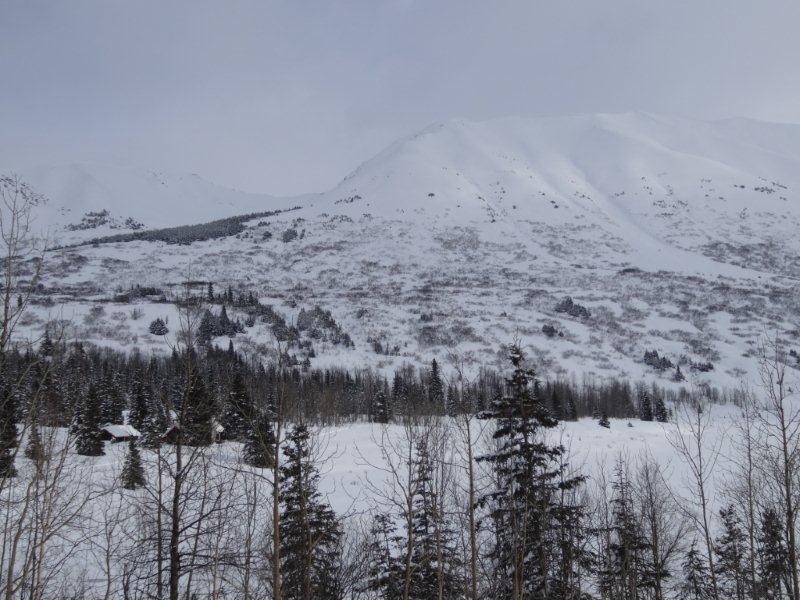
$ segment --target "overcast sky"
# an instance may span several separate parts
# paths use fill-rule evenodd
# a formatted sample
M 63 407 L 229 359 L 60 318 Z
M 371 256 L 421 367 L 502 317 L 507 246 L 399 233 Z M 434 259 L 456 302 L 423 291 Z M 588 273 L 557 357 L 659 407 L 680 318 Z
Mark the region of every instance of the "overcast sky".
M 319 0 L 255 1 L 0 0 L 0 164 L 4 169 L 74 162 L 104 162 L 199 174 L 211 180 L 243 190 L 285 194 L 325 190 L 393 140 L 442 119 L 641 110 L 707 118 L 741 116 L 800 123 L 800 2 L 796 0 L 493 0 Z

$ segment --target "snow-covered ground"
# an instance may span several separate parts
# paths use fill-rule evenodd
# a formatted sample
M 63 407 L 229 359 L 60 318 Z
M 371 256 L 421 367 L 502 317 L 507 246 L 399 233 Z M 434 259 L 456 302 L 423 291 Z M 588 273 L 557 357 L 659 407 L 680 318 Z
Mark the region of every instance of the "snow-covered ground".
M 58 537 L 66 543 L 54 543 L 47 558 L 59 569 L 53 574 L 54 580 L 86 583 L 104 588 L 106 581 L 105 569 L 110 567 L 113 576 L 118 577 L 123 566 L 131 560 L 127 534 L 142 526 L 143 517 L 135 507 L 145 506 L 156 489 L 153 451 L 142 450 L 150 481 L 148 490 L 125 491 L 115 479 L 121 471 L 127 445 L 106 443 L 106 456 L 93 458 L 76 456 L 71 450 L 67 459 L 65 473 L 71 474 L 58 484 L 64 487 L 56 505 L 68 514 L 78 511 Z M 322 494 L 341 517 L 347 531 L 354 532 L 377 511 L 391 510 L 391 506 L 377 491 L 391 488 L 392 478 L 386 468 L 386 441 L 405 439 L 404 426 L 358 423 L 316 430 Z M 605 429 L 589 418 L 573 423 L 565 423 L 551 435 L 568 447 L 571 467 L 588 478 L 586 488 L 595 494 L 601 472 L 610 484 L 617 459 L 624 458 L 633 469 L 642 458 L 650 457 L 658 462 L 669 485 L 679 499 L 693 490 L 688 468 L 670 441 L 678 430 L 679 425 L 637 421 L 611 420 L 611 429 Z M 230 485 L 234 499 L 228 501 L 232 511 L 244 501 L 249 485 L 262 485 L 257 506 L 259 534 L 267 535 L 269 472 L 250 480 L 248 472 L 261 472 L 240 464 L 240 444 L 224 443 L 209 448 L 207 461 L 195 465 L 206 464 L 210 470 L 208 494 L 213 498 L 219 484 L 223 490 Z M 703 443 L 707 458 L 718 448 L 719 458 L 707 482 L 710 510 L 716 512 L 725 502 L 720 492 L 732 475 L 730 469 L 736 462 L 732 447 L 737 410 L 731 406 L 714 406 Z M 452 436 L 446 447 L 454 454 L 445 458 L 453 463 L 455 480 L 463 483 L 465 475 L 463 454 L 458 454 L 461 438 L 447 418 L 441 424 Z M 473 425 L 476 454 L 484 453 L 491 434 L 491 423 L 476 420 Z M 94 532 L 102 532 L 98 537 L 86 538 L 79 527 L 90 522 Z M 20 457 L 16 463 L 22 474 L 31 467 L 29 460 Z M 400 465 L 400 457 L 387 450 L 392 460 Z M 478 479 L 484 481 L 483 467 L 478 466 Z M 122 582 L 117 578 L 112 585 L 115 590 Z M 232 485 L 231 477 L 242 478 Z M 209 574 L 204 570 L 197 578 Z M 133 553 L 145 552 L 143 547 Z
M 29 181 L 51 198 L 43 223 L 68 242 L 120 231 L 108 229 L 63 232 L 88 210 L 108 209 L 114 217 L 132 217 L 149 227 L 198 223 L 220 216 L 301 205 L 300 210 L 253 221 L 240 235 L 183 245 L 138 241 L 57 250 L 49 255 L 45 282 L 55 306 L 39 307 L 26 330 L 36 336 L 54 313 L 82 315 L 94 303 L 132 285 L 168 286 L 186 279 L 199 279 L 254 292 L 292 322 L 301 308 L 327 308 L 356 342 L 353 351 L 317 343 L 313 363 L 369 366 L 390 369 L 406 362 L 424 364 L 436 355 L 443 363 L 455 354 L 470 369 L 497 364 L 499 347 L 518 335 L 544 376 L 625 377 L 669 382 L 672 372 L 658 373 L 643 363 L 644 351 L 657 350 L 698 380 L 729 387 L 754 374 L 753 350 L 763 332 L 779 332 L 796 344 L 799 326 L 800 226 L 800 127 L 743 120 L 708 122 L 638 113 L 440 123 L 396 143 L 354 171 L 330 192 L 287 200 L 227 191 L 198 179 L 92 166 L 31 172 Z M 77 323 L 72 336 L 127 347 L 158 348 L 164 343 L 145 334 L 151 314 L 167 315 L 171 308 L 139 303 L 147 318 L 90 328 Z M 590 318 L 572 317 L 554 308 L 568 294 L 591 311 Z M 256 347 L 273 343 L 267 327 L 255 326 L 236 342 Z M 374 354 L 372 340 L 398 350 L 390 356 Z M 714 364 L 711 373 L 692 372 L 689 362 Z M 107 314 L 131 311 L 132 306 L 107 306 Z M 561 335 L 548 338 L 541 326 L 552 325 Z

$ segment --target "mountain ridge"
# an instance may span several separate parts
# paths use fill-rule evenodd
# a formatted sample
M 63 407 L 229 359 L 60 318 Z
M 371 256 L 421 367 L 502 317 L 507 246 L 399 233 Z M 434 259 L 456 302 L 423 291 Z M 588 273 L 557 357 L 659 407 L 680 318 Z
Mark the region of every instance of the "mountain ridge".
M 80 316 L 95 302 L 106 302 L 110 291 L 142 286 L 160 289 L 185 276 L 254 294 L 290 324 L 303 308 L 323 307 L 352 338 L 356 347 L 344 349 L 323 340 L 312 340 L 314 365 L 354 364 L 388 369 L 457 354 L 473 369 L 496 362 L 503 344 L 519 335 L 546 376 L 639 377 L 671 384 L 668 373 L 655 372 L 641 357 L 654 350 L 689 372 L 692 364 L 714 363 L 714 369 L 693 374 L 701 381 L 733 387 L 753 366 L 752 354 L 763 331 L 774 331 L 796 340 L 800 321 L 800 197 L 800 128 L 738 121 L 706 122 L 636 113 L 435 124 L 390 145 L 325 193 L 278 199 L 263 195 L 245 197 L 206 186 L 144 176 L 147 185 L 109 197 L 123 204 L 105 207 L 123 217 L 132 197 L 156 184 L 150 204 L 156 213 L 174 202 L 169 218 L 181 225 L 210 221 L 222 211 L 247 214 L 241 207 L 252 201 L 268 210 L 301 206 L 296 210 L 241 222 L 217 235 L 173 233 L 180 246 L 132 235 L 94 247 L 90 244 L 55 252 L 43 279 L 45 292 Z M 138 323 L 100 329 L 76 323 L 73 337 L 103 343 L 160 348 Z M 268 325 L 258 322 L 237 338 L 237 346 L 264 353 L 275 340 Z M 85 242 L 119 230 L 107 229 L 65 232 Z M 587 310 L 571 314 L 557 310 L 566 296 Z M 171 316 L 166 304 L 147 305 L 146 314 Z M 390 355 L 371 351 L 376 347 L 397 349 Z M 48 321 L 43 311 L 32 335 Z M 294 349 L 302 360 L 308 346 Z M 163 192 L 174 188 L 176 200 Z

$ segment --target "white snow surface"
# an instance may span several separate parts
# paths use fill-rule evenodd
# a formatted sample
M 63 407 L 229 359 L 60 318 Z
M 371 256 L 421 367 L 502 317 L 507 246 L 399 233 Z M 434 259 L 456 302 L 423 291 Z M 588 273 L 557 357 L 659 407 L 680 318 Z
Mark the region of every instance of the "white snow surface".
M 385 426 L 366 423 L 355 424 L 315 430 L 320 462 L 320 493 L 343 520 L 345 531 L 351 534 L 368 525 L 372 515 L 397 509 L 382 496 L 391 492 L 393 480 L 389 467 L 393 463 L 402 474 L 407 465 L 391 448 L 391 439 L 403 451 L 406 432 L 400 424 Z M 634 421 L 629 428 L 624 420 L 611 419 L 611 429 L 602 428 L 590 418 L 573 423 L 565 423 L 550 434 L 569 449 L 569 470 L 586 476 L 588 489 L 592 495 L 604 487 L 602 473 L 608 486 L 612 480 L 616 461 L 623 458 L 634 473 L 643 460 L 650 459 L 658 462 L 665 480 L 680 502 L 690 497 L 695 485 L 687 465 L 671 441 L 685 425 Z M 105 443 L 105 457 L 82 457 L 70 452 L 66 460 L 69 472 L 80 474 L 65 482 L 68 493 L 58 499 L 66 506 L 73 506 L 94 489 L 93 497 L 78 509 L 78 517 L 98 528 L 104 527 L 108 518 L 113 525 L 109 567 L 113 578 L 113 590 L 120 586 L 119 574 L 129 557 L 130 545 L 141 522 L 130 509 L 149 500 L 154 489 L 156 456 L 152 451 L 141 449 L 144 466 L 151 485 L 150 491 L 122 489 L 119 479 L 127 450 L 127 444 Z M 736 408 L 717 405 L 704 438 L 703 447 L 707 457 L 716 459 L 705 483 L 710 513 L 715 514 L 725 503 L 724 489 L 737 475 L 736 455 L 732 450 L 735 443 Z M 58 575 L 75 585 L 82 584 L 93 590 L 102 590 L 105 585 L 106 554 L 85 536 L 85 532 L 68 530 L 63 537 L 74 542 L 53 546 L 48 559 L 59 566 Z M 241 444 L 227 442 L 208 449 L 208 463 L 212 479 L 237 477 L 237 484 L 230 488 L 235 494 L 243 494 L 245 480 L 259 487 L 259 497 L 266 500 L 271 492 L 269 473 L 241 464 Z M 442 424 L 452 431 L 446 459 L 452 468 L 457 502 L 467 502 L 463 441 L 446 420 Z M 476 457 L 489 452 L 492 427 L 488 421 L 473 422 Z M 264 535 L 270 507 L 267 500 L 255 505 L 258 534 Z M 476 479 L 481 490 L 489 475 L 486 463 L 476 463 Z M 27 477 L 34 464 L 25 457 L 16 462 L 21 475 Z M 201 588 L 207 584 L 208 570 L 197 570 L 195 585 Z M 233 535 L 245 520 L 240 519 L 231 524 Z M 173 460 L 167 446 L 161 460 Z M 194 513 L 184 506 L 184 520 Z M 685 504 L 687 510 L 694 510 L 694 504 Z M 107 489 L 113 493 L 96 493 Z
M 116 219 L 132 217 L 147 227 L 198 223 L 225 216 L 302 205 L 302 209 L 251 223 L 240 235 L 181 246 L 139 241 L 60 250 L 51 254 L 45 283 L 56 291 L 60 314 L 80 314 L 112 291 L 136 284 L 162 286 L 191 277 L 252 291 L 292 321 L 300 309 L 319 305 L 328 310 L 357 343 L 354 351 L 317 343 L 315 364 L 365 364 L 383 368 L 457 354 L 472 367 L 497 361 L 499 347 L 518 335 L 545 374 L 669 378 L 641 364 L 644 351 L 653 348 L 676 362 L 713 362 L 715 371 L 696 377 L 731 386 L 752 372 L 752 349 L 766 330 L 797 340 L 800 320 L 800 243 L 796 234 L 800 225 L 800 126 L 735 119 L 711 122 L 640 113 L 540 118 L 511 118 L 479 122 L 457 120 L 436 124 L 395 143 L 348 175 L 338 186 L 326 193 L 281 199 L 224 189 L 194 177 L 167 176 L 133 169 L 77 166 L 31 172 L 28 181 L 50 198 L 44 221 L 66 240 L 88 239 L 119 230 L 63 232 L 89 210 L 107 209 Z M 156 347 L 143 320 L 114 329 L 117 337 L 77 330 L 76 335 L 123 346 Z M 584 320 L 553 311 L 554 305 L 568 294 L 593 313 Z M 240 340 L 270 345 L 268 330 L 259 324 Z M 372 339 L 398 349 L 391 357 L 371 352 Z M 38 332 L 55 311 L 50 307 L 29 324 Z M 564 335 L 546 338 L 540 328 L 551 324 Z M 167 312 L 166 307 L 142 307 L 146 314 Z M 297 238 L 283 242 L 283 234 L 294 228 Z
M 39 224 L 61 243 L 84 239 L 79 232 L 65 233 L 64 227 L 78 224 L 87 213 L 108 210 L 111 225 L 91 229 L 83 236 L 92 237 L 124 232 L 126 218 L 132 218 L 147 229 L 151 229 L 204 222 L 231 216 L 272 210 L 277 207 L 284 207 L 283 201 L 264 194 L 253 194 L 223 187 L 207 181 L 195 174 L 179 175 L 142 169 L 99 164 L 71 164 L 39 167 L 20 172 L 20 177 L 47 199 L 39 214 Z

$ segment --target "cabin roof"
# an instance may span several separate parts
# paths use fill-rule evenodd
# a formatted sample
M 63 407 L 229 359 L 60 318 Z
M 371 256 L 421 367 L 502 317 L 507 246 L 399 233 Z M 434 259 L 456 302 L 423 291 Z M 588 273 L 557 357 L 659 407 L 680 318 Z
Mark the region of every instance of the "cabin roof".
M 108 424 L 101 428 L 101 430 L 105 431 L 114 438 L 135 437 L 140 437 L 140 433 L 137 429 L 130 425 Z

